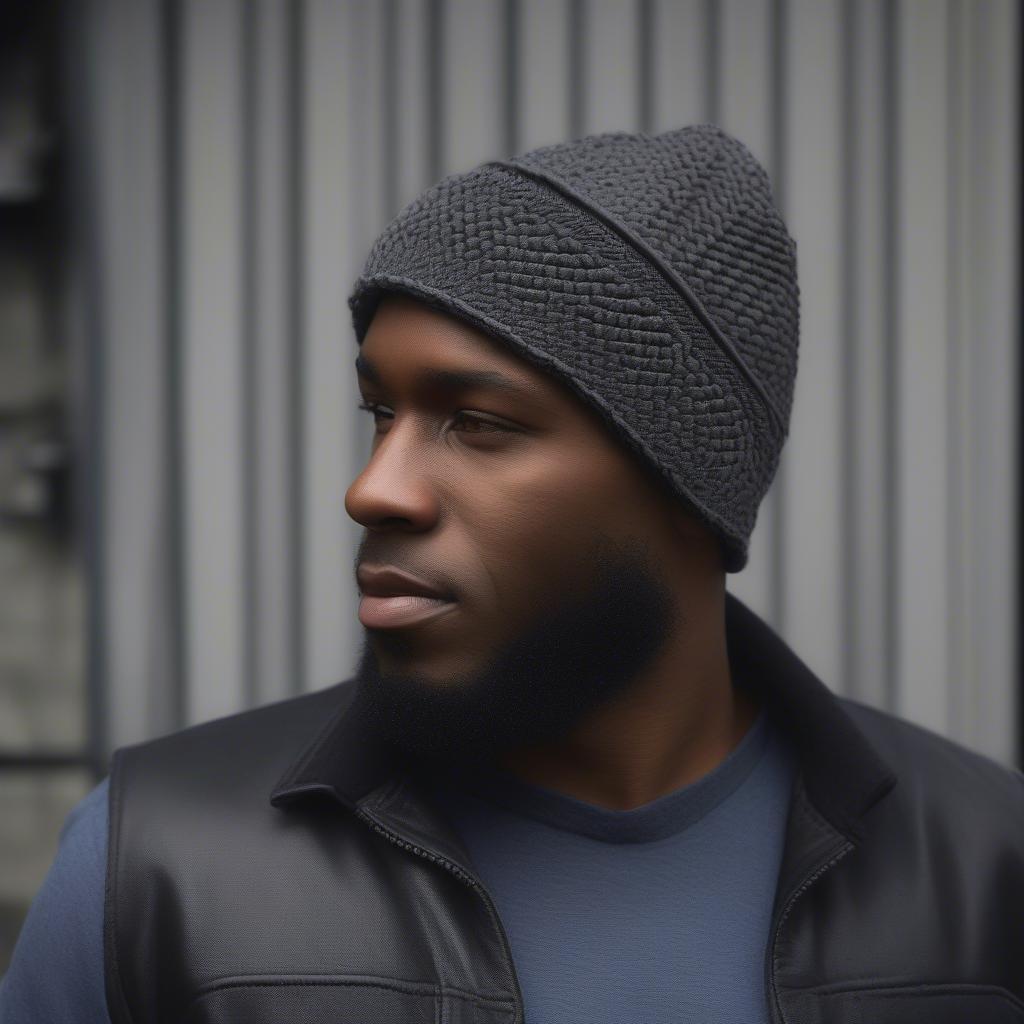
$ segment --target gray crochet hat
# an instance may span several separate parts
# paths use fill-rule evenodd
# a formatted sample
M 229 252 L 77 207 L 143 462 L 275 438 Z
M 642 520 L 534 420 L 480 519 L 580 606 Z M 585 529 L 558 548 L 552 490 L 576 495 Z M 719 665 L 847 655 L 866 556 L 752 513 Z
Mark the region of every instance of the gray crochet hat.
M 472 324 L 559 380 L 588 403 L 663 485 L 720 538 L 727 573 L 743 569 L 759 505 L 774 476 L 788 429 L 797 367 L 799 308 L 795 244 L 774 207 L 768 174 L 743 144 L 709 123 L 656 134 L 604 133 L 544 147 L 443 178 L 402 210 L 375 241 L 349 300 L 357 342 L 361 345 L 382 293 L 402 292 Z

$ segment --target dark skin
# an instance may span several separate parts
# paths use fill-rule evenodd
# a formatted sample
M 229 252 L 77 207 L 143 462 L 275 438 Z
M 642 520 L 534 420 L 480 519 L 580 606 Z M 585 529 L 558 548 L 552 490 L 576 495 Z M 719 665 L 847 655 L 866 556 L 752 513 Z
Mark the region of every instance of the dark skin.
M 481 670 L 492 652 L 541 621 L 537 609 L 544 594 L 587 594 L 596 541 L 606 540 L 645 552 L 637 580 L 664 579 L 671 592 L 671 615 L 650 654 L 631 667 L 628 685 L 606 700 L 594 701 L 564 733 L 544 742 L 494 748 L 493 764 L 525 781 L 607 809 L 631 810 L 690 784 L 714 769 L 739 743 L 755 719 L 759 706 L 732 682 L 725 640 L 725 578 L 717 538 L 677 502 L 673 502 L 591 409 L 565 385 L 471 325 L 402 295 L 383 298 L 360 348 L 379 380 L 358 376 L 363 399 L 378 406 L 371 459 L 346 492 L 345 511 L 367 531 L 359 554 L 369 563 L 398 565 L 413 571 L 440 570 L 457 598 L 457 611 L 418 627 L 369 631 L 367 653 L 376 673 L 401 672 L 419 692 L 435 692 Z M 495 371 L 520 387 L 520 395 L 482 385 L 454 392 L 414 386 L 414 376 L 427 367 Z

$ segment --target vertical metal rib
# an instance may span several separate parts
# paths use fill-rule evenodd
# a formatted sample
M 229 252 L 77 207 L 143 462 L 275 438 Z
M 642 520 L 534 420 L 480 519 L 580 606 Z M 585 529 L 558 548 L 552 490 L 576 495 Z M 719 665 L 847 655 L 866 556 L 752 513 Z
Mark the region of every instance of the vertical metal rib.
M 382 206 L 380 218 L 381 223 L 388 223 L 398 211 L 398 165 L 399 155 L 398 132 L 397 70 L 398 64 L 396 0 L 383 0 L 382 11 L 381 51 L 379 65 L 383 112 L 381 128 L 381 147 L 382 179 L 381 200 Z
M 445 9 L 443 0 L 428 0 L 426 12 L 426 101 L 428 125 L 426 158 L 428 181 L 435 184 L 443 175 L 442 146 L 445 129 L 445 106 L 443 92 L 442 63 L 443 54 Z
M 898 483 L 899 477 L 896 410 L 900 390 L 897 328 L 899 309 L 899 262 L 897 256 L 897 216 L 901 206 L 899 193 L 900 177 L 899 124 L 901 100 L 897 75 L 900 27 L 895 0 L 885 0 L 883 8 L 883 94 L 885 98 L 883 129 L 884 146 L 883 187 L 884 204 L 883 287 L 884 356 L 883 435 L 887 440 L 884 457 L 885 501 L 885 595 L 884 634 L 885 656 L 885 707 L 894 711 L 898 708 L 897 680 L 899 619 L 898 594 L 899 506 Z
M 110 752 L 108 664 L 107 654 L 108 614 L 105 529 L 107 500 L 107 435 L 103 411 L 107 408 L 105 379 L 106 335 L 101 300 L 104 270 L 100 249 L 97 203 L 97 155 L 89 135 L 90 113 L 96 109 L 91 62 L 92 40 L 87 38 L 90 28 L 88 13 L 82 6 L 66 5 L 58 13 L 60 24 L 62 86 L 61 127 L 69 133 L 69 149 L 78 157 L 78 172 L 66 178 L 67 202 L 71 239 L 85 279 L 81 294 L 84 322 L 80 340 L 83 372 L 81 381 L 70 381 L 79 393 L 80 441 L 74 452 L 77 462 L 73 493 L 76 525 L 80 529 L 84 586 L 86 729 L 86 752 L 94 784 L 108 773 Z
M 256 52 L 256 8 L 251 2 L 242 5 L 240 63 L 242 117 L 240 183 L 242 214 L 240 225 L 241 267 L 240 321 L 242 330 L 239 371 L 242 383 L 241 432 L 243 453 L 242 480 L 242 603 L 242 690 L 245 707 L 254 707 L 259 701 L 258 661 L 255 648 L 258 627 L 259 603 L 257 562 L 259 554 L 257 541 L 260 510 L 257 482 L 257 426 L 260 420 L 255 315 L 257 256 L 260 246 L 259 213 L 256 190 L 258 110 L 259 100 Z
M 860 580 L 855 508 L 858 462 L 855 411 L 862 406 L 859 393 L 855 347 L 858 335 L 859 249 L 856 226 L 858 219 L 856 178 L 860 154 L 856 112 L 856 81 L 855 66 L 857 21 L 853 0 L 844 0 L 841 10 L 841 149 L 839 165 L 841 202 L 841 367 L 841 439 L 842 461 L 840 514 L 841 557 L 840 606 L 842 646 L 841 655 L 841 692 L 856 696 L 855 653 L 859 648 L 860 633 L 856 597 L 861 584 Z
M 304 692 L 306 679 L 305 620 L 306 568 L 304 534 L 306 495 L 305 379 L 306 369 L 305 274 L 305 194 L 306 145 L 305 106 L 306 13 L 304 0 L 294 0 L 287 8 L 288 95 L 286 105 L 288 113 L 288 148 L 291 158 L 287 167 L 288 249 L 288 310 L 289 334 L 288 426 L 291 456 L 289 463 L 289 491 L 292 502 L 289 519 L 290 577 L 290 611 L 289 634 L 291 674 L 289 690 L 293 694 Z
M 958 156 L 963 144 L 962 125 L 963 76 L 960 43 L 965 28 L 962 3 L 951 0 L 947 8 L 945 97 L 947 188 L 947 239 L 945 277 L 947 374 L 946 381 L 945 451 L 948 469 L 946 484 L 947 530 L 947 577 L 949 581 L 949 626 L 942 634 L 947 648 L 946 667 L 947 720 L 951 735 L 963 735 L 965 704 L 974 697 L 966 679 L 953 674 L 960 664 L 964 624 L 970 628 L 969 606 L 962 600 L 969 570 L 961 553 L 961 543 L 969 534 L 970 524 L 965 522 L 960 498 L 965 481 L 958 437 L 966 427 L 963 406 L 959 398 L 961 383 L 959 352 L 961 331 L 961 251 L 964 241 L 960 216 L 961 177 Z
M 586 113 L 584 106 L 585 98 L 584 82 L 585 78 L 584 56 L 585 11 L 583 0 L 569 0 L 566 62 L 567 74 L 569 139 L 577 139 L 583 135 Z
M 503 117 L 502 146 L 504 156 L 511 156 L 518 153 L 520 132 L 519 115 L 520 6 L 518 0 L 504 0 L 503 15 L 503 29 L 505 44 L 503 48 L 503 73 L 502 96 Z
M 165 565 L 168 589 L 170 676 L 172 682 L 171 705 L 172 729 L 184 728 L 188 719 L 187 703 L 189 660 L 189 638 L 185 604 L 188 592 L 186 554 L 185 489 L 187 485 L 184 462 L 183 413 L 185 401 L 182 359 L 183 335 L 182 310 L 184 300 L 182 258 L 185 228 L 182 189 L 185 161 L 185 137 L 181 93 L 183 46 L 182 10 L 180 0 L 164 0 L 162 11 L 162 37 L 164 41 L 163 88 L 165 111 L 163 126 L 164 181 L 163 194 L 163 225 L 166 248 L 165 339 L 166 422 L 164 436 L 168 502 L 168 533 Z
M 639 0 L 637 13 L 638 21 L 636 38 L 637 44 L 638 89 L 637 102 L 637 121 L 640 131 L 649 133 L 653 132 L 654 118 L 654 93 L 655 79 L 654 56 L 655 21 L 654 0 Z
M 719 83 L 722 45 L 719 3 L 714 0 L 705 0 L 705 29 L 707 36 L 705 71 L 705 101 L 708 121 L 717 124 L 721 115 L 721 103 Z
M 1024 607 L 1024 488 L 1024 360 L 1019 353 L 1024 353 L 1024 304 L 1017 298 L 1017 354 L 1017 470 L 1015 506 L 1017 527 L 1016 606 L 1019 615 Z M 1024 166 L 1024 97 L 1024 46 L 1020 45 L 1022 13 L 1018 10 L 1014 19 L 1018 29 L 1016 57 L 1017 80 L 1016 84 L 1017 136 L 1016 168 L 1019 175 Z M 1024 770 L 1024 629 L 1015 629 L 1014 677 L 1017 681 L 1017 764 Z M 1024 238 L 1024 203 L 1018 202 L 1017 260 L 1020 264 L 1022 249 L 1020 239 Z

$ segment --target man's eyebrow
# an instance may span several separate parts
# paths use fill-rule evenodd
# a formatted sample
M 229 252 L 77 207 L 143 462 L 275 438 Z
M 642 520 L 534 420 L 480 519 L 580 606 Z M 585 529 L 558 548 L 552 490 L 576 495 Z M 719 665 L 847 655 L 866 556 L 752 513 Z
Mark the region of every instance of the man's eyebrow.
M 417 373 L 416 382 L 419 387 L 433 386 L 448 390 L 467 389 L 474 386 L 483 386 L 492 388 L 525 398 L 531 397 L 528 391 L 521 385 L 495 371 L 426 368 Z M 359 354 L 355 361 L 355 368 L 358 375 L 379 386 L 381 385 L 381 377 L 377 368 L 365 355 Z

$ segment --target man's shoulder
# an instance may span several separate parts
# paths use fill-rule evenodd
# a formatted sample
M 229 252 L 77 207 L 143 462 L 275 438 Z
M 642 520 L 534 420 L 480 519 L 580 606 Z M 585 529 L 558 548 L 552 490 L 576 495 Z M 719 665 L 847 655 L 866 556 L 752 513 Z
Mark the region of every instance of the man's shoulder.
M 840 697 L 840 704 L 883 759 L 892 767 L 904 796 L 918 804 L 943 808 L 946 814 L 963 814 L 970 818 L 982 812 L 988 817 L 1006 815 L 1005 824 L 1024 850 L 1024 772 L 994 759 L 930 729 L 893 714 L 849 698 Z
M 22 925 L 8 971 L 0 981 L 0 1021 L 84 1021 L 108 1021 L 103 974 L 103 913 L 107 839 L 107 801 L 108 781 L 105 777 L 68 814 L 61 830 L 56 855 Z
M 127 772 L 134 779 L 152 779 L 154 784 L 164 788 L 175 785 L 202 792 L 213 775 L 228 785 L 272 784 L 321 730 L 329 726 L 347 707 L 353 695 L 353 680 L 346 680 L 323 689 L 237 712 L 191 726 L 172 733 L 117 749 L 111 770 L 112 784 L 116 791 Z

